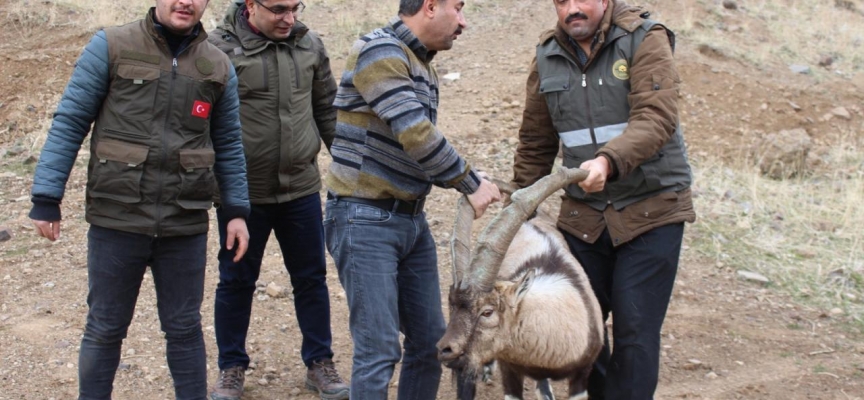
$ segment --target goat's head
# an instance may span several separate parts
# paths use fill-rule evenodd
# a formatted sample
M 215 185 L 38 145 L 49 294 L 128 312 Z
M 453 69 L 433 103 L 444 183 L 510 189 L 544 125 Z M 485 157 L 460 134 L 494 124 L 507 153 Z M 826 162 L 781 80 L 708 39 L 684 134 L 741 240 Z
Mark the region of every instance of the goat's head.
M 587 177 L 587 171 L 562 168 L 558 173 L 547 176 L 530 187 L 517 191 L 511 195 L 512 202 L 493 219 L 480 235 L 473 257 L 469 248 L 473 215 L 473 211 L 465 196 L 459 200 L 455 225 L 451 240 L 452 272 L 453 282 L 449 296 L 450 320 L 445 334 L 438 343 L 439 359 L 448 367 L 471 372 L 476 371 L 483 365 L 493 360 L 509 339 L 509 332 L 516 319 L 519 303 L 534 279 L 534 271 L 530 270 L 518 282 L 496 281 L 499 269 L 509 246 L 522 224 L 547 197 L 566 185 L 583 180 Z

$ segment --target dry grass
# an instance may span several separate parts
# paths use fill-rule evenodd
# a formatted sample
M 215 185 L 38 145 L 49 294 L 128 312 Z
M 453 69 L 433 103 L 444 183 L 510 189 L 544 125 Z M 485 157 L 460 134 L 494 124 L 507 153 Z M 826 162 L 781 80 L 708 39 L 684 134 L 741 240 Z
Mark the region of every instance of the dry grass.
M 701 218 L 694 226 L 695 233 L 691 246 L 701 254 L 715 261 L 717 268 L 758 272 L 768 277 L 776 285 L 792 294 L 826 310 L 839 308 L 854 320 L 859 329 L 864 330 L 864 232 L 864 207 L 860 206 L 864 193 L 864 153 L 860 152 L 861 138 L 848 137 L 839 142 L 827 156 L 826 164 L 832 171 L 817 171 L 809 177 L 778 181 L 764 178 L 745 155 L 737 165 L 730 165 L 713 156 L 694 160 L 696 182 L 699 189 L 696 205 Z
M 848 0 L 822 0 L 812 1 L 774 0 L 740 1 L 738 10 L 725 10 L 719 1 L 698 0 L 693 2 L 683 2 L 677 10 L 669 10 L 661 17 L 683 37 L 697 45 L 709 45 L 720 50 L 732 58 L 746 60 L 758 66 L 769 68 L 778 64 L 802 64 L 817 65 L 821 57 L 830 56 L 835 60 L 832 69 L 844 72 L 864 70 L 864 7 Z

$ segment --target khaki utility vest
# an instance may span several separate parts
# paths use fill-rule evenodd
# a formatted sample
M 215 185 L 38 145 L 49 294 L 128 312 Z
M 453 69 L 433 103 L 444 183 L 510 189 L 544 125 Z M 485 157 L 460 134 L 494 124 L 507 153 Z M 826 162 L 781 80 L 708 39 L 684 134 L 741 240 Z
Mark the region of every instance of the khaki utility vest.
M 648 32 L 658 22 L 646 20 L 631 33 L 614 24 L 607 35 L 608 39 L 585 71 L 581 70 L 573 56 L 552 37 L 538 45 L 536 52 L 541 94 L 545 96 L 553 124 L 562 142 L 565 167 L 577 168 L 585 161 L 595 158 L 597 151 L 607 142 L 622 134 L 628 126 L 630 107 L 627 99 L 630 92 L 629 69 L 636 51 Z M 574 200 L 584 202 L 600 212 L 611 204 L 617 211 L 638 201 L 669 191 L 678 191 L 690 186 L 691 176 L 680 124 L 671 139 L 652 157 L 647 160 L 629 175 L 607 184 L 603 192 L 587 194 L 576 184 L 566 187 L 566 194 Z
M 202 30 L 178 57 L 174 58 L 166 42 L 156 31 L 151 11 L 147 18 L 127 25 L 105 29 L 109 50 L 110 85 L 93 129 L 86 199 L 86 220 L 92 224 L 108 228 L 154 236 L 179 236 L 206 232 L 209 225 L 208 209 L 216 192 L 216 182 L 212 171 L 215 163 L 215 155 L 210 136 L 211 115 L 228 81 L 230 65 L 224 54 L 205 41 L 206 33 Z

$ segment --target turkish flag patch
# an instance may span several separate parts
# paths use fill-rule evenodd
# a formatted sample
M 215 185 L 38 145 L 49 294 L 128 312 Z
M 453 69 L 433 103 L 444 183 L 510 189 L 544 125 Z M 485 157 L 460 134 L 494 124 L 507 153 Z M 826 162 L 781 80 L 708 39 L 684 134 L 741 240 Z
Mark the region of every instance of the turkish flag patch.
M 206 102 L 196 100 L 193 104 L 193 109 L 192 107 L 191 115 L 197 117 L 205 119 L 209 117 L 211 108 L 211 104 Z

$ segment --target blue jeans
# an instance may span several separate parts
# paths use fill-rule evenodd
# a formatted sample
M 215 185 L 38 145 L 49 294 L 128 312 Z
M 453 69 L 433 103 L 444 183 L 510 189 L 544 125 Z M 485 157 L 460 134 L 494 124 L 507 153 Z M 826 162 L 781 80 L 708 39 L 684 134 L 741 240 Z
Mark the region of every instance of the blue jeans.
M 203 298 L 207 234 L 156 238 L 91 225 L 88 235 L 88 315 L 79 355 L 79 399 L 110 399 L 114 378 L 121 356 L 121 345 L 132 319 L 142 279 L 149 264 L 155 285 L 159 318 L 167 343 L 166 353 L 169 369 L 173 378 L 176 399 L 205 399 L 207 395 L 207 379 L 205 346 L 202 334 L 200 308 Z
M 245 347 L 255 290 L 267 242 L 273 231 L 280 246 L 293 289 L 295 311 L 302 336 L 301 357 L 308 368 L 313 362 L 325 358 L 332 358 L 329 293 L 326 282 L 326 266 L 320 195 L 316 193 L 284 203 L 267 205 L 253 205 L 250 216 L 246 221 L 250 236 L 248 251 L 238 264 L 233 262 L 235 252 L 225 249 L 226 228 L 228 221 L 223 217 L 221 208 L 217 210 L 220 239 L 219 265 L 220 279 L 216 290 L 215 309 L 215 330 L 219 352 L 218 362 L 220 370 L 237 366 L 248 367 L 250 360 Z
M 670 300 L 677 271 L 684 229 L 684 223 L 658 227 L 647 232 L 622 245 L 615 247 L 607 229 L 594 244 L 584 242 L 562 231 L 571 251 L 585 270 L 599 303 L 604 321 L 612 314 L 614 319 L 611 350 L 608 337 L 589 377 L 588 394 L 591 400 L 652 400 L 658 382 L 661 330 Z
M 327 201 L 324 224 L 328 249 L 335 261 L 341 282 L 346 292 L 350 315 L 349 324 L 354 344 L 351 390 L 351 400 L 375 400 L 386 399 L 388 386 L 393 374 L 395 364 L 402 360 L 398 394 L 398 399 L 435 399 L 441 376 L 441 366 L 437 358 L 436 342 L 443 336 L 445 326 L 441 303 L 436 248 L 424 214 L 413 216 L 394 213 L 370 206 L 336 199 Z M 399 334 L 404 333 L 404 359 Z

